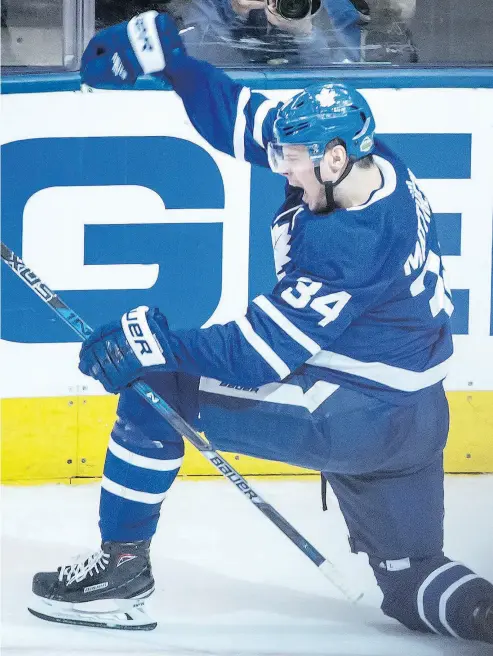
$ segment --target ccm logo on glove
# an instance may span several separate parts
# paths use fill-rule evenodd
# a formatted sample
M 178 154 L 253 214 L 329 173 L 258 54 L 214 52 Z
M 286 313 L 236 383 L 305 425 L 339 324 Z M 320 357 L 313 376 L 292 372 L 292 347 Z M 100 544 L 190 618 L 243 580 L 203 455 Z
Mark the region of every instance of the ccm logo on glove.
M 143 42 L 141 46 L 141 50 L 153 50 L 153 45 L 147 33 L 147 29 L 145 23 L 145 13 L 144 15 L 138 16 L 131 20 L 129 24 L 129 30 L 135 30 L 137 45 L 141 41 Z
M 146 306 L 140 306 L 137 308 L 129 311 L 123 315 L 121 321 L 123 330 L 126 338 L 135 355 L 143 366 L 164 365 L 166 361 L 159 344 L 150 329 L 146 317 L 146 312 L 150 309 Z
M 165 65 L 165 60 L 156 25 L 156 18 L 159 14 L 155 11 L 148 11 L 131 19 L 128 23 L 127 30 L 128 38 L 139 63 L 145 74 L 149 74 L 164 70 Z

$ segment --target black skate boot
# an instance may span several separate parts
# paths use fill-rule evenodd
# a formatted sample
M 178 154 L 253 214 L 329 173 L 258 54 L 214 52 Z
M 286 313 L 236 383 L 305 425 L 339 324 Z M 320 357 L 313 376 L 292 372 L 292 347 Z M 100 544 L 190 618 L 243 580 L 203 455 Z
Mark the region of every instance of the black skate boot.
M 487 601 L 481 603 L 475 610 L 473 614 L 475 626 L 479 629 L 479 639 L 485 642 L 493 644 L 493 601 Z
M 56 572 L 43 572 L 35 574 L 32 585 L 33 601 L 27 608 L 33 615 L 49 621 L 106 628 L 140 630 L 152 630 L 158 625 L 146 613 L 144 600 L 154 592 L 154 580 L 152 575 L 149 552 L 150 541 L 126 542 L 104 542 L 99 551 L 87 556 L 78 556 L 72 564 L 60 566 Z

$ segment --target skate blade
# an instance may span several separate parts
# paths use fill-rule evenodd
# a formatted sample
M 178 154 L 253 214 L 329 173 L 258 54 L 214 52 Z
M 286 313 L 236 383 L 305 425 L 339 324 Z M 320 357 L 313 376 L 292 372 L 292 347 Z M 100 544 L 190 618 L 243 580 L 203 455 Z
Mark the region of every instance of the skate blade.
M 152 590 L 131 599 L 119 599 L 81 603 L 63 602 L 45 598 L 34 595 L 28 609 L 31 614 L 43 620 L 60 623 L 101 628 L 124 630 L 154 630 L 158 624 L 147 614 L 145 599 L 154 591 Z M 108 609 L 109 605 L 116 606 L 116 608 Z

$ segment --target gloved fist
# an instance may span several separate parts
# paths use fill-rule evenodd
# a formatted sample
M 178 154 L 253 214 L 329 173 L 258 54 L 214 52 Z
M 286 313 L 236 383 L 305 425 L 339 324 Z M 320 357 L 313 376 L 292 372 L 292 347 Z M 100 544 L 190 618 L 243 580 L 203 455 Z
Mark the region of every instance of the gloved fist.
M 150 309 L 144 305 L 123 314 L 120 322 L 112 322 L 104 325 L 98 329 L 83 343 L 80 354 L 79 368 L 81 372 L 101 382 L 107 392 L 118 393 L 149 371 L 175 371 L 177 363 L 168 342 L 169 330 L 167 320 L 157 308 Z
M 162 73 L 166 65 L 166 58 L 185 50 L 174 21 L 166 13 L 159 14 L 155 11 L 148 11 L 133 18 L 129 21 L 101 30 L 90 41 L 83 54 L 81 64 L 81 81 L 91 87 L 109 89 L 127 89 L 133 86 L 138 76 L 145 74 Z

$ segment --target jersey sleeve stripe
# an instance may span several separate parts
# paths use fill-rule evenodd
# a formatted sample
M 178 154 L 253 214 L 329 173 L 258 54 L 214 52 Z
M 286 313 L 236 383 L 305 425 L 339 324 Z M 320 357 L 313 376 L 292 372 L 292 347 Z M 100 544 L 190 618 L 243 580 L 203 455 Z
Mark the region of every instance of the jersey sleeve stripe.
M 240 92 L 237 105 L 237 111 L 233 135 L 233 149 L 235 158 L 243 160 L 245 159 L 245 142 L 246 118 L 244 110 L 251 96 L 251 92 L 249 88 L 243 87 Z
M 262 130 L 264 121 L 269 111 L 277 106 L 278 102 L 270 99 L 266 99 L 263 103 L 260 104 L 255 113 L 254 121 L 253 136 L 258 145 L 265 149 L 263 141 L 263 136 Z
M 291 373 L 289 368 L 286 364 L 272 349 L 253 329 L 253 328 L 249 321 L 244 317 L 240 317 L 236 322 L 245 339 L 272 368 L 279 376 L 281 380 L 283 379 Z
M 304 333 L 286 317 L 282 313 L 279 309 L 274 306 L 265 296 L 261 295 L 253 301 L 270 319 L 295 341 L 307 350 L 312 356 L 319 352 L 322 347 Z

